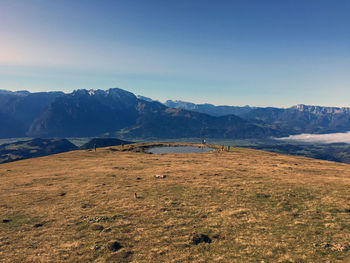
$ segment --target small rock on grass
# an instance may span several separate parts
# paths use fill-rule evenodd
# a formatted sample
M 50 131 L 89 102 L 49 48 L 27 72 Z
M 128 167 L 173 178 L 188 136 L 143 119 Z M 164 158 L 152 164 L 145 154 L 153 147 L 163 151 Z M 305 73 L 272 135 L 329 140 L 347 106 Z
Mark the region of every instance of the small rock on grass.
M 95 245 L 90 249 L 95 251 L 100 249 L 101 247 L 101 245 Z
M 93 230 L 97 231 L 101 231 L 105 228 L 101 225 L 99 224 L 93 224 L 89 227 Z
M 211 243 L 212 241 L 208 236 L 204 234 L 192 233 L 191 233 L 189 237 L 190 244 L 197 245 L 200 243 Z
M 42 227 L 44 225 L 41 223 L 37 223 L 39 224 L 36 224 L 32 227 L 37 228 Z
M 115 240 L 111 240 L 113 241 L 109 241 L 107 244 L 107 249 L 114 252 L 119 250 L 123 247 Z
M 108 229 L 104 229 L 103 232 L 108 233 L 112 231 L 112 229 L 110 228 L 106 228 Z
M 4 223 L 8 223 L 12 221 L 9 219 L 3 219 L 2 222 Z

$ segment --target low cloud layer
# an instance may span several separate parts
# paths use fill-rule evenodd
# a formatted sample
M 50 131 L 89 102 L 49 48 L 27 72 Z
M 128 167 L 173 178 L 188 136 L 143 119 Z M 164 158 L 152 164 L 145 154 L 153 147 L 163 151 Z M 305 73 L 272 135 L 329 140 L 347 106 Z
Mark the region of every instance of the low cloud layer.
M 290 135 L 289 137 L 277 138 L 280 140 L 291 141 L 295 141 L 311 143 L 319 143 L 323 144 L 336 143 L 346 143 L 350 144 L 350 132 L 346 132 L 348 133 L 342 133 L 322 134 L 310 134 Z

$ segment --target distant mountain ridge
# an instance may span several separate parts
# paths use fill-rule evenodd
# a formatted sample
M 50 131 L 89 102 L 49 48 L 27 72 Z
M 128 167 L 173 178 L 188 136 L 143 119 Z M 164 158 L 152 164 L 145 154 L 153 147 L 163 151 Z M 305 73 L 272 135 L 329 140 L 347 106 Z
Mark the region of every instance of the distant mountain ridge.
M 181 101 L 177 100 L 173 101 L 172 100 L 168 100 L 164 103 L 167 107 L 174 108 L 182 109 L 204 113 L 210 115 L 220 117 L 218 116 L 231 115 L 235 115 L 240 116 L 250 111 L 251 110 L 256 108 L 257 107 L 243 106 L 244 107 L 236 106 L 230 106 L 224 105 L 216 106 L 212 104 L 196 104 L 189 102 Z
M 6 90 L 0 89 L 0 94 L 5 95 L 3 94 L 10 95 L 25 96 L 30 94 L 30 92 L 25 90 L 21 91 L 14 91 L 16 92 Z
M 255 124 L 274 129 L 278 129 L 282 133 L 294 134 L 305 133 L 322 133 L 345 132 L 350 131 L 350 107 L 335 107 L 313 106 L 301 104 L 289 108 L 259 107 L 254 107 L 246 106 L 242 107 L 234 106 L 215 106 L 211 104 L 196 104 L 188 102 L 178 101 L 168 101 L 164 104 L 172 108 L 185 109 L 205 113 L 214 116 L 223 116 L 229 114 L 234 114 L 246 120 Z
M 249 112 L 258 109 L 273 109 L 284 110 L 293 109 L 298 110 L 302 112 L 308 112 L 314 114 L 350 114 L 350 107 L 335 107 L 319 106 L 299 104 L 288 108 L 264 107 L 253 107 L 248 105 L 244 106 L 215 105 L 206 103 L 202 104 L 195 104 L 195 103 L 178 100 L 168 100 L 163 104 L 168 107 L 173 108 L 182 109 L 204 113 L 214 116 L 221 116 L 233 114 L 239 116 L 243 116 Z
M 269 125 L 272 128 L 277 128 L 284 132 L 288 132 L 289 134 L 310 133 L 314 133 L 319 134 L 326 133 L 345 132 L 350 131 L 350 113 L 349 108 L 323 107 L 319 106 L 309 106 L 301 104 L 287 109 L 271 108 L 257 108 L 241 116 L 242 118 L 255 123 L 261 123 Z
M 350 107 L 332 107 L 316 106 L 300 104 L 298 104 L 298 105 L 291 107 L 300 111 L 306 111 L 315 114 L 349 114 L 350 112 Z
M 299 105 L 287 109 L 270 107 L 262 108 L 246 106 L 242 107 L 234 106 L 217 106 L 210 104 L 197 104 L 179 101 L 168 101 L 164 104 L 142 96 L 136 96 L 132 93 L 118 88 L 106 90 L 77 90 L 67 94 L 60 92 L 50 92 L 32 93 L 25 91 L 15 92 L 0 90 L 0 138 L 21 137 L 25 136 L 38 137 L 89 137 L 98 136 L 117 137 L 130 140 L 135 139 L 165 139 L 188 138 L 222 138 L 229 139 L 278 137 L 301 133 L 322 133 L 350 131 L 350 108 L 342 108 Z

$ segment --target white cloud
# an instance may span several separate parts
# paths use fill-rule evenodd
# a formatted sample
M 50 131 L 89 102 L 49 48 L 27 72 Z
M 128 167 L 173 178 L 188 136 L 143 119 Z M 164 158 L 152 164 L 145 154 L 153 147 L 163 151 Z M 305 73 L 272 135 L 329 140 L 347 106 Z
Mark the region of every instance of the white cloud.
M 295 141 L 313 143 L 320 143 L 324 144 L 335 143 L 346 143 L 350 144 L 350 132 L 345 132 L 347 133 L 341 133 L 321 134 L 307 134 L 291 135 L 288 137 L 278 138 L 279 140 L 290 141 Z

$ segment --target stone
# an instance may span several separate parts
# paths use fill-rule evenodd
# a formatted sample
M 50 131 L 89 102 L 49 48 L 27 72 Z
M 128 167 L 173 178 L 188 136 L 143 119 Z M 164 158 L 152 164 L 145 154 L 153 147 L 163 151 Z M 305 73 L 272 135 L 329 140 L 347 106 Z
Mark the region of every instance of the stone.
M 123 247 L 115 240 L 111 240 L 113 241 L 109 241 L 107 244 L 107 249 L 114 252 L 119 250 Z
M 93 230 L 98 231 L 102 231 L 104 228 L 102 225 L 94 223 L 95 224 L 93 224 L 89 227 Z
M 192 233 L 191 233 L 189 237 L 189 239 L 190 243 L 194 245 L 198 245 L 200 243 L 211 243 L 212 241 L 208 236 L 204 234 Z

